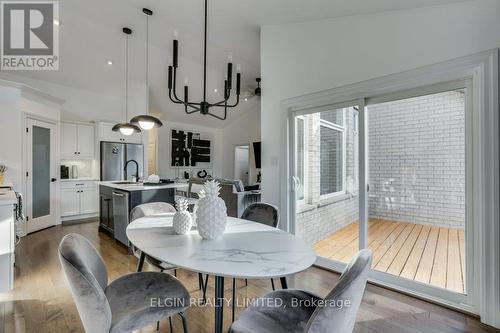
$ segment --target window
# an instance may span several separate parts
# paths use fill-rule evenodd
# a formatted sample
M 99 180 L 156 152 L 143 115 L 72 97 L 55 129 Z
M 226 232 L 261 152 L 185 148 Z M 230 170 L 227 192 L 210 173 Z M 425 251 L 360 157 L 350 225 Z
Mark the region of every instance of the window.
M 338 109 L 336 110 L 324 111 L 320 113 L 320 196 L 328 196 L 338 194 L 344 192 L 345 188 L 345 124 L 345 114 L 344 109 Z
M 305 191 L 306 177 L 306 161 L 307 157 L 306 152 L 306 144 L 307 140 L 306 133 L 306 120 L 303 116 L 296 117 L 296 169 L 296 179 L 298 182 L 296 191 L 297 195 L 297 200 L 304 201 L 306 195 Z

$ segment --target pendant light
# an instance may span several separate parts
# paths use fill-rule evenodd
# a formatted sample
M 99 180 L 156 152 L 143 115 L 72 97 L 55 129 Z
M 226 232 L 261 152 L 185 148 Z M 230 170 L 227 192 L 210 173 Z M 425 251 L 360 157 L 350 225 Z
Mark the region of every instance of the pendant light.
M 190 114 L 198 112 L 204 115 L 208 115 L 224 121 L 227 117 L 227 109 L 236 107 L 239 103 L 240 97 L 240 93 L 241 69 L 240 65 L 236 65 L 236 101 L 232 104 L 228 104 L 233 86 L 233 82 L 232 78 L 233 74 L 232 54 L 230 53 L 228 57 L 227 72 L 227 76 L 224 82 L 224 89 L 223 100 L 218 102 L 212 103 L 208 102 L 206 97 L 207 93 L 207 36 L 208 14 L 208 1 L 204 0 L 205 7 L 204 8 L 204 36 L 203 71 L 203 100 L 199 102 L 193 102 L 188 100 L 188 84 L 186 79 L 184 90 L 184 100 L 179 99 L 176 92 L 176 74 L 178 66 L 178 44 L 177 35 L 174 31 L 173 50 L 173 60 L 172 65 L 168 66 L 168 91 L 170 100 L 174 103 L 183 105 L 186 114 Z M 224 108 L 224 113 L 212 113 L 210 109 L 217 108 Z
M 132 32 L 131 28 L 124 27 L 122 30 L 126 35 L 125 59 L 125 114 L 125 119 L 128 119 L 128 39 Z M 123 135 L 128 136 L 134 134 L 132 133 L 137 133 L 141 132 L 140 128 L 133 124 L 124 122 L 126 123 L 119 123 L 113 126 L 112 130 L 119 132 Z
M 130 123 L 137 125 L 144 130 L 150 130 L 153 128 L 160 127 L 164 124 L 157 118 L 153 116 L 149 115 L 149 18 L 153 13 L 150 9 L 144 8 L 142 10 L 145 15 L 146 13 L 146 67 L 145 71 L 146 83 L 146 114 L 136 116 L 131 119 Z

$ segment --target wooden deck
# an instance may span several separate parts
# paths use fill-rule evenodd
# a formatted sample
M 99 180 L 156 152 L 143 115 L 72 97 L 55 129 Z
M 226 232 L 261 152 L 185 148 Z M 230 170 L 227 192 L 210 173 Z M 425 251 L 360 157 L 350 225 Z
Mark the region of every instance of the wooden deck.
M 372 250 L 374 254 L 372 268 L 395 275 L 447 289 L 461 293 L 465 293 L 465 247 L 464 230 L 450 229 L 410 223 L 370 219 L 368 229 L 368 248 Z M 359 230 L 358 222 L 354 222 L 315 244 L 316 253 L 320 256 L 347 263 L 358 250 Z

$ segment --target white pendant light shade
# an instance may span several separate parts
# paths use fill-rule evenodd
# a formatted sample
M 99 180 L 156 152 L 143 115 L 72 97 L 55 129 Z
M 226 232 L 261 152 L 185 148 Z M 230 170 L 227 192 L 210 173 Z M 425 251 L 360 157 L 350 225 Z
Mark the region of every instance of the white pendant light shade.
M 139 121 L 139 126 L 142 128 L 140 129 L 148 130 L 152 130 L 150 129 L 154 128 L 155 123 L 154 122 L 146 121 Z
M 138 133 L 140 132 L 140 128 L 132 124 L 128 123 L 121 123 L 113 126 L 112 130 L 115 131 L 119 131 L 122 135 L 127 136 L 131 135 L 134 133 Z

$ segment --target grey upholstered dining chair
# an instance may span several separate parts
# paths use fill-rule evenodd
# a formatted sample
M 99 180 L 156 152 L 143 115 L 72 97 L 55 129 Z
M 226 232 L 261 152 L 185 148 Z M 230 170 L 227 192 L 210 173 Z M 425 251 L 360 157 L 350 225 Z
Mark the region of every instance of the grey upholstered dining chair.
M 130 214 L 130 222 L 142 217 L 162 214 L 169 213 L 175 213 L 176 211 L 175 207 L 169 203 L 161 202 L 153 202 L 151 203 L 141 204 L 133 208 Z M 144 260 L 153 266 L 163 271 L 174 270 L 174 275 L 176 275 L 175 266 L 163 262 L 151 256 L 144 252 Z M 140 260 L 138 266 L 137 271 L 142 271 L 142 260 Z
M 65 274 L 69 284 L 86 333 L 114 333 L 131 332 L 177 314 L 181 316 L 185 333 L 187 333 L 187 324 L 183 312 L 189 305 L 189 293 L 179 280 L 171 275 L 157 272 L 144 272 L 128 274 L 121 277 L 108 284 L 108 277 L 107 270 L 102 258 L 92 244 L 83 236 L 76 234 L 68 234 L 62 240 L 59 246 L 59 257 Z M 153 299 L 164 299 L 176 300 L 167 306 L 150 306 Z
M 260 202 L 258 203 L 254 203 L 248 206 L 242 214 L 241 218 L 244 219 L 263 224 L 276 228 L 278 228 L 280 216 L 279 215 L 279 211 L 277 207 L 273 205 L 266 203 Z M 271 278 L 272 289 L 275 290 L 274 280 Z
M 365 289 L 372 258 L 371 250 L 363 249 L 351 261 L 341 276 L 337 284 L 324 300 L 310 293 L 299 290 L 284 290 L 274 291 L 264 296 L 261 301 L 256 301 L 254 306 L 249 307 L 243 312 L 238 320 L 233 323 L 230 329 L 229 333 L 251 333 L 256 332 L 265 333 L 349 333 L 353 331 L 357 314 Z
M 168 213 L 175 213 L 176 211 L 175 207 L 169 203 L 161 202 L 153 202 L 139 205 L 133 208 L 130 214 L 130 222 L 142 217 L 158 215 Z M 162 272 L 172 270 L 174 270 L 174 276 L 176 276 L 176 266 L 161 261 L 141 251 L 141 256 L 137 268 L 138 272 L 142 271 L 144 261 L 145 261 Z M 199 287 L 203 292 L 203 299 L 207 298 L 206 297 L 206 287 L 203 281 L 203 277 L 201 273 L 198 273 Z
M 277 207 L 273 205 L 266 203 L 258 202 L 260 203 L 254 203 L 248 206 L 244 211 L 241 218 L 244 219 L 263 224 L 276 228 L 279 226 L 279 211 Z M 236 286 L 236 279 L 233 278 L 232 298 L 232 320 L 234 321 L 235 314 Z M 274 280 L 271 278 L 271 283 L 273 291 L 275 290 Z M 245 278 L 245 284 L 248 285 L 248 282 Z

